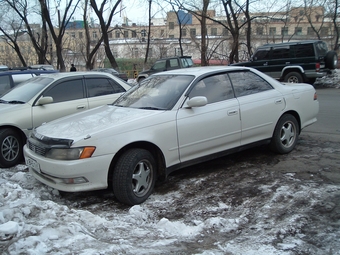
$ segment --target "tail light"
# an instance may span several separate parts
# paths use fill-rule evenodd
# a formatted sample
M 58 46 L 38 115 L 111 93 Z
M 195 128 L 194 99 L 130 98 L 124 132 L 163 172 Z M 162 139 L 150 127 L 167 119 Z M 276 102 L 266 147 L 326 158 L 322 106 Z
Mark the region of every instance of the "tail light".
M 318 73 L 320 70 L 320 63 L 316 63 L 315 68 Z
M 318 96 L 317 98 L 317 93 L 315 91 L 314 96 L 314 100 L 317 100 Z

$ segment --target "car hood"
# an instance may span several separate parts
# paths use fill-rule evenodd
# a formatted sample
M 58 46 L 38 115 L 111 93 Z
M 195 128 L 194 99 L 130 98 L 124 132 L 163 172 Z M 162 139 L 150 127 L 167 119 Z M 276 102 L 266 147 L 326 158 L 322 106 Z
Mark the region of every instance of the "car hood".
M 147 110 L 132 108 L 118 107 L 110 105 L 106 105 L 104 106 L 98 107 L 84 112 L 64 117 L 44 124 L 37 128 L 37 132 L 41 135 L 53 138 L 60 138 L 71 139 L 75 141 L 87 138 L 105 130 L 114 128 L 117 135 L 117 131 L 122 133 L 127 131 L 127 127 L 133 129 L 141 127 L 140 123 L 147 123 L 140 120 L 159 114 L 165 111 L 153 110 Z M 135 122 L 139 122 L 138 126 Z
M 12 117 L 16 115 L 16 114 L 20 114 L 20 113 L 22 110 L 27 108 L 29 106 L 26 104 L 14 104 L 0 103 L 0 109 L 1 123 L 2 125 L 5 121 L 7 124 L 7 119 L 13 119 Z

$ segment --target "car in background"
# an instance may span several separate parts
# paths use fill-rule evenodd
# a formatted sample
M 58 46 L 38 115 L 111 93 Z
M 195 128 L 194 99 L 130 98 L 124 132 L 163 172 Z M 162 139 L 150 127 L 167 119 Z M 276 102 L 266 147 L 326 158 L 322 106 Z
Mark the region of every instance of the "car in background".
M 14 70 L 0 71 L 0 96 L 2 95 L 20 83 L 29 79 L 36 76 L 43 75 L 51 73 L 55 73 L 59 71 L 55 70 L 43 70 L 33 69 L 21 68 L 23 69 Z
M 30 69 L 34 69 L 45 70 L 55 70 L 53 66 L 52 65 L 44 64 L 35 64 L 37 65 L 33 65 L 29 66 Z
M 95 68 L 97 69 L 92 69 L 92 71 L 106 72 L 118 77 L 125 81 L 128 81 L 128 78 L 126 73 L 119 72 L 112 68 Z
M 139 83 L 151 75 L 155 73 L 172 70 L 184 68 L 194 67 L 194 63 L 191 57 L 192 56 L 176 56 L 174 57 L 163 58 L 156 61 L 149 70 L 146 70 L 139 73 L 136 79 L 137 83 Z
M 30 131 L 45 122 L 71 114 L 106 104 L 110 104 L 118 98 L 122 94 L 132 87 L 120 79 L 108 73 L 94 72 L 82 72 L 68 73 L 57 73 L 42 75 L 32 78 L 18 85 L 0 97 L 0 167 L 3 168 L 11 167 L 23 161 L 23 157 L 22 148 Z
M 25 159 L 29 170 L 36 179 L 58 190 L 73 192 L 111 188 L 115 196 L 120 202 L 130 205 L 140 204 L 149 197 L 158 178 L 164 179 L 175 170 L 257 145 L 269 144 L 271 149 L 281 154 L 290 153 L 294 148 L 302 129 L 314 123 L 319 109 L 319 105 L 314 87 L 308 84 L 283 84 L 253 68 L 237 67 L 210 66 L 176 70 L 154 74 L 129 90 L 111 105 L 107 105 L 62 118 L 42 125 L 31 133 L 24 148 Z
M 249 62 L 243 62 L 231 65 L 233 66 L 246 66 L 255 68 L 280 81 L 296 83 L 307 82 L 311 84 L 315 82 L 316 78 L 320 78 L 325 76 L 337 67 L 338 56 L 336 52 L 328 49 L 326 42 L 319 40 L 308 40 L 304 41 L 288 42 L 273 44 L 266 44 L 258 48 Z

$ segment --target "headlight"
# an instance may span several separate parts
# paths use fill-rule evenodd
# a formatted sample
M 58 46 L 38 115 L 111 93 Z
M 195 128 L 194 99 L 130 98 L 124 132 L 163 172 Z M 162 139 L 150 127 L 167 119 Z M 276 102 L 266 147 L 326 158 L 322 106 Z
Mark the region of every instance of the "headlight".
M 58 160 L 75 160 L 80 159 L 87 158 L 91 157 L 94 152 L 96 148 L 91 146 L 89 147 L 69 148 L 53 148 L 46 153 L 45 157 Z

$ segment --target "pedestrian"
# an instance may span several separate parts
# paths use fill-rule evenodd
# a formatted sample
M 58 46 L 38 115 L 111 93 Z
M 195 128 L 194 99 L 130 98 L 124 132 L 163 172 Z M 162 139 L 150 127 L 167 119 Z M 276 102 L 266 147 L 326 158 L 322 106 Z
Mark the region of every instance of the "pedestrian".
M 77 71 L 76 66 L 75 68 L 74 64 L 71 64 L 70 72 L 74 72 Z

